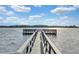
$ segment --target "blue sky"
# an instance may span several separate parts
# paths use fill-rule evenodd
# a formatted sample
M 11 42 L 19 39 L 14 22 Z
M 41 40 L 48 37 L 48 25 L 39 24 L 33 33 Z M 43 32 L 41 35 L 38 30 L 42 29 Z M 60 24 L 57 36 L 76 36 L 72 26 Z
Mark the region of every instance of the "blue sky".
M 79 5 L 0 5 L 0 25 L 79 25 Z

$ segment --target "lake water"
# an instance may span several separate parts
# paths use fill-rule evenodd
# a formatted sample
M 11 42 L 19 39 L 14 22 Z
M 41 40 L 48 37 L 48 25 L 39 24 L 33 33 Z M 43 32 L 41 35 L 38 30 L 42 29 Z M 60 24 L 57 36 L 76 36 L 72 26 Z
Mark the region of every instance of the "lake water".
M 57 28 L 57 36 L 56 37 L 52 36 L 49 36 L 49 37 L 52 41 L 62 53 L 69 54 L 75 54 L 73 53 L 79 54 L 79 28 Z M 15 52 L 24 42 L 26 40 L 30 37 L 30 35 L 26 36 L 23 36 L 22 31 L 23 33 L 23 29 L 21 28 L 0 28 L 0 53 L 6 53 Z
M 53 41 L 51 42 L 54 42 L 57 47 L 62 53 L 69 54 L 79 54 L 79 28 L 61 28 L 57 29 L 57 36 L 55 37 L 51 35 L 50 37 L 48 34 L 49 38 Z
M 27 40 L 30 36 L 31 35 L 25 36 L 22 35 L 23 29 L 17 28 L 0 28 L 0 53 L 9 53 L 14 52 L 25 42 L 23 41 Z

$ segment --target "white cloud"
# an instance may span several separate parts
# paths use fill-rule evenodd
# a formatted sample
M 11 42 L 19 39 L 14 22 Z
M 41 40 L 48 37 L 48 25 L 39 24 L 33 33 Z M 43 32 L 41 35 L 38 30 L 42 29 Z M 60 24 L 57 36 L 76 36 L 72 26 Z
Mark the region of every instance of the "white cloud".
M 42 7 L 42 5 L 34 5 L 34 7 Z
M 0 22 L 4 21 L 4 18 L 2 17 L 0 17 Z
M 54 23 L 58 20 L 51 18 L 53 19 L 46 19 L 41 23 L 44 25 L 50 25 L 48 26 L 53 25 L 57 25 Z
M 1 6 L 0 7 L 0 13 L 5 15 L 8 11 L 7 11 L 5 7 Z
M 17 17 L 13 17 L 15 16 L 11 17 L 7 17 L 4 21 L 5 22 L 15 22 L 19 20 L 21 18 Z
M 73 17 L 67 16 L 63 16 L 61 17 L 60 17 L 58 21 L 57 20 L 58 25 L 69 25 L 73 19 Z
M 79 8 L 79 5 L 73 5 L 73 7 L 78 8 Z
M 61 16 L 63 17 L 59 17 L 58 19 L 52 19 L 54 18 L 48 19 L 46 19 L 42 21 L 42 24 L 45 25 L 56 25 L 54 26 L 59 25 L 66 25 L 70 23 L 71 23 L 72 19 L 72 17 L 66 16 Z
M 22 21 L 18 24 L 21 25 L 27 25 L 29 24 L 25 21 Z
M 38 19 L 42 17 L 41 15 L 31 15 L 30 17 L 29 15 L 29 20 L 33 20 Z
M 33 18 L 32 17 L 38 18 L 43 16 L 39 15 L 33 15 L 29 17 Z
M 20 12 L 28 12 L 32 10 L 30 9 L 32 8 L 23 6 L 19 5 L 21 6 L 16 5 L 12 5 L 11 8 L 13 8 L 15 11 Z
M 7 9 L 3 6 L 0 6 L 0 13 L 7 16 L 11 16 L 14 15 L 14 12 L 12 11 L 5 10 Z
M 72 17 L 66 16 L 62 16 L 64 17 L 60 17 L 60 20 L 67 20 L 71 18 Z
M 28 22 L 22 18 L 20 18 L 15 16 L 12 16 L 4 18 L 0 17 L 0 23 L 1 23 L 5 24 L 4 23 L 6 24 L 11 23 L 8 25 L 12 24 L 16 24 L 15 23 L 19 25 L 28 25 Z
M 8 11 L 4 8 L 6 7 L 0 6 L 0 13 L 4 13 Z
M 13 16 L 14 14 L 14 12 L 12 11 L 8 11 L 4 14 L 8 16 Z
M 76 8 L 72 7 L 58 7 L 50 11 L 52 13 L 58 14 L 70 12 L 76 10 Z

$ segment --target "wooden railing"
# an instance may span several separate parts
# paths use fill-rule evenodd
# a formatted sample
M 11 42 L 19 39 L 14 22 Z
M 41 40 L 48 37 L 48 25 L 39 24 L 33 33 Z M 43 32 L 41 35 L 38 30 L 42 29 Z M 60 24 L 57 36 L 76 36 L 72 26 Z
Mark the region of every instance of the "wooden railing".
M 32 34 L 37 30 L 33 29 L 23 29 L 23 35 L 27 35 Z
M 42 31 L 41 40 L 41 53 L 44 54 L 61 54 L 61 53 L 57 48 L 51 41 L 45 33 L 46 32 Z
M 40 42 L 41 40 L 40 45 L 40 50 L 42 54 L 61 54 L 61 53 L 58 49 L 52 41 L 51 43 L 51 41 L 48 37 L 45 32 L 41 30 L 40 37 Z M 16 52 L 11 52 L 11 54 L 30 54 L 32 51 L 32 47 L 33 49 L 34 44 L 37 34 L 38 31 L 35 31 L 27 41 L 25 42 L 24 43 Z M 38 51 L 37 50 L 37 52 L 38 52 Z
M 31 53 L 32 49 L 33 46 L 36 38 L 37 32 L 36 30 L 29 39 L 25 42 L 24 43 L 17 51 L 16 53 L 21 54 L 27 54 Z

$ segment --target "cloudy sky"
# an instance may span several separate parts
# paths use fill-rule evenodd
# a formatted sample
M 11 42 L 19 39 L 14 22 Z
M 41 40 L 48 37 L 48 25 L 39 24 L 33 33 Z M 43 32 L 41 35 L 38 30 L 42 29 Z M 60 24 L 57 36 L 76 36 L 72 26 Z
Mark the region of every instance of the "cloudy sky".
M 1 27 L 3 25 L 79 25 L 79 5 L 0 5 L 0 23 Z

